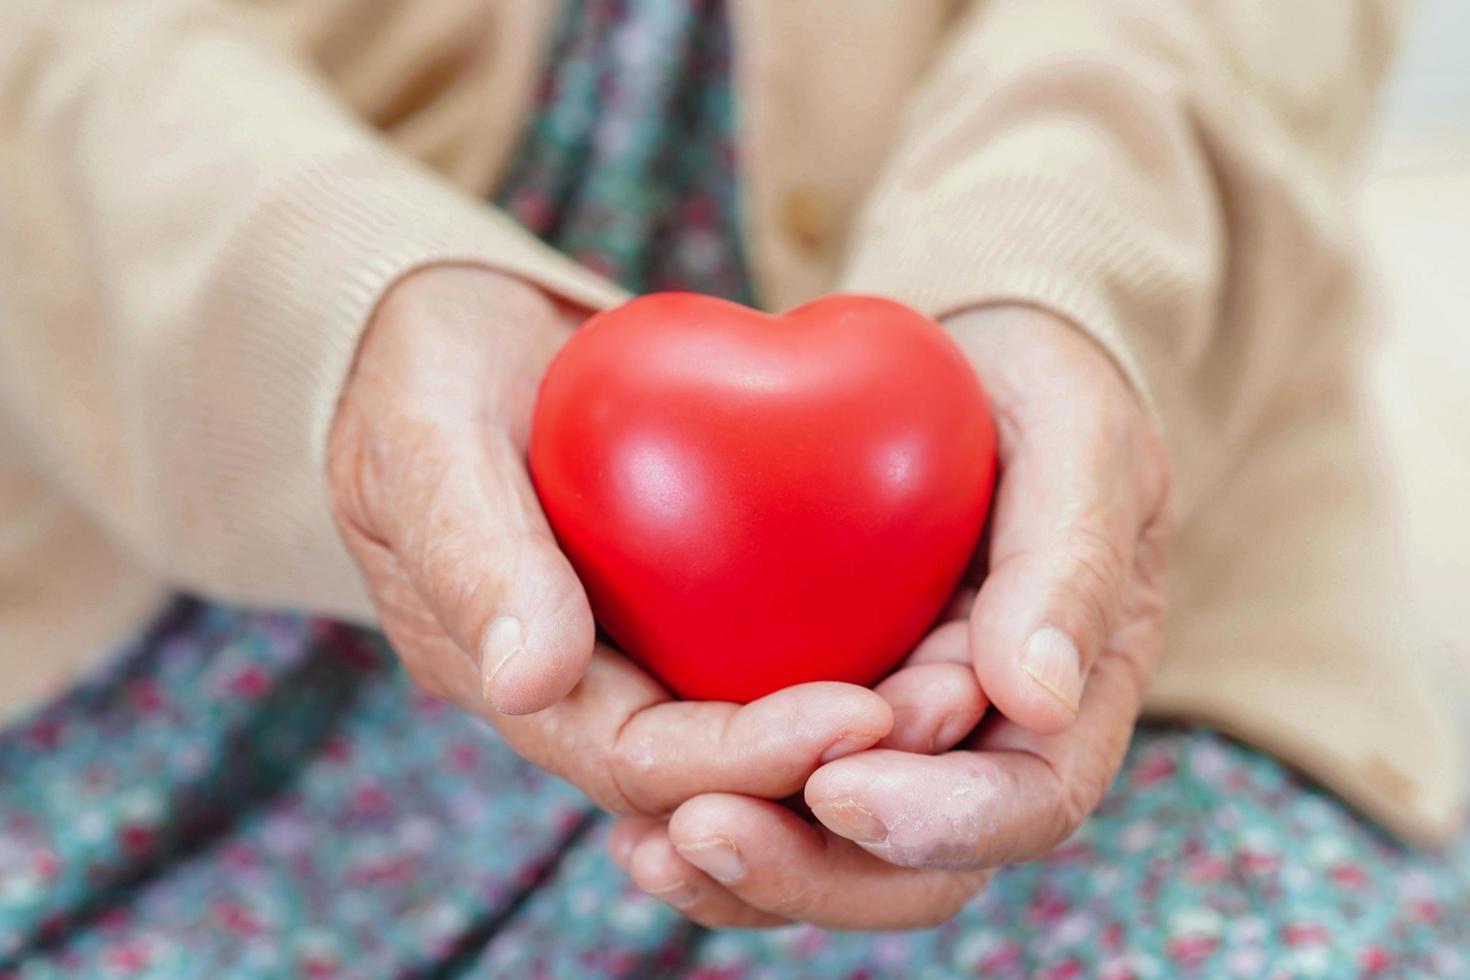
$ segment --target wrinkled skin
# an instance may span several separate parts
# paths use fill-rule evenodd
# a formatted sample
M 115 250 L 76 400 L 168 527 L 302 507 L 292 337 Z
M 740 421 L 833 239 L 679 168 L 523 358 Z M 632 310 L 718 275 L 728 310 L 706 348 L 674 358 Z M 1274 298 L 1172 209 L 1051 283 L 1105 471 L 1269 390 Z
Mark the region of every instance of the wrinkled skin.
M 383 627 L 417 685 L 487 720 L 526 758 L 574 783 L 605 808 L 620 814 L 664 815 L 699 793 L 727 791 L 774 799 L 798 794 L 820 763 L 876 744 L 928 748 L 944 728 L 972 727 L 985 708 L 969 673 L 956 664 L 905 671 L 888 679 L 879 693 L 847 684 L 821 683 L 790 688 L 748 705 L 678 702 L 627 658 L 594 640 L 593 620 L 584 592 L 551 535 L 528 480 L 523 459 L 537 383 L 552 355 L 582 318 L 524 283 L 470 267 L 435 267 L 409 275 L 390 291 L 369 326 L 334 420 L 329 447 L 329 484 L 338 528 L 362 572 Z M 519 622 L 519 653 L 501 666 L 493 633 L 505 634 L 504 617 Z M 885 693 L 901 708 L 898 726 Z
M 931 925 L 951 917 L 1000 864 L 1044 856 L 1092 811 L 1120 764 L 1161 646 L 1168 479 L 1161 442 L 1135 396 L 1103 352 L 1069 324 L 1040 311 L 1011 306 L 963 314 L 947 324 L 986 383 L 998 425 L 1002 472 L 991 530 L 951 611 L 899 669 L 873 691 L 838 683 L 802 684 L 747 705 L 673 701 L 657 682 L 616 651 L 597 642 L 585 594 L 549 531 L 525 472 L 525 448 L 538 379 L 582 314 L 507 276 L 468 266 L 438 266 L 412 273 L 389 291 L 367 330 L 331 429 L 328 478 L 336 523 L 366 583 L 383 627 L 417 685 L 492 723 L 521 756 L 569 780 L 622 819 L 612 835 L 613 854 L 640 886 L 708 926 L 760 926 L 802 921 L 835 928 L 889 929 Z M 818 824 L 779 801 L 801 793 Z

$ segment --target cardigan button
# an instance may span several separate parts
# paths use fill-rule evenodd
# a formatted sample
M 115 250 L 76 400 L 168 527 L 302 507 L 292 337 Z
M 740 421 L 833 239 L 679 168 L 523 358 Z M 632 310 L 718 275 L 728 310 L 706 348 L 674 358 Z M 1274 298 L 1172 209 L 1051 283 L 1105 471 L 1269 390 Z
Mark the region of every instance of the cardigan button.
M 809 186 L 798 186 L 785 193 L 781 203 L 781 224 L 787 236 L 806 252 L 819 252 L 830 240 L 834 224 L 833 208 L 821 192 Z

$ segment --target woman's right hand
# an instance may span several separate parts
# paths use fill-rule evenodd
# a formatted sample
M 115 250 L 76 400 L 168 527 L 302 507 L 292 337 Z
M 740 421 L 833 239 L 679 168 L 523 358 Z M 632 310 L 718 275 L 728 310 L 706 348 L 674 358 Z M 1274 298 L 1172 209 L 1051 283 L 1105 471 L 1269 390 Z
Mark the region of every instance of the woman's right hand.
M 852 684 L 819 683 L 790 688 L 743 707 L 720 702 L 679 702 L 625 656 L 595 640 L 594 622 L 584 590 L 556 544 L 528 478 L 524 460 L 537 387 L 546 367 L 581 317 L 524 282 L 478 267 L 445 265 L 412 272 L 387 292 L 365 334 L 330 431 L 328 479 L 336 524 L 365 579 L 382 627 L 418 686 L 490 721 L 522 756 L 574 783 L 604 808 L 623 814 L 663 815 L 699 793 L 726 791 L 777 799 L 796 794 L 818 766 L 886 739 L 927 748 L 956 713 L 978 716 L 983 707 L 976 685 L 922 671 L 894 676 L 881 687 L 900 712 L 899 731 L 885 697 Z

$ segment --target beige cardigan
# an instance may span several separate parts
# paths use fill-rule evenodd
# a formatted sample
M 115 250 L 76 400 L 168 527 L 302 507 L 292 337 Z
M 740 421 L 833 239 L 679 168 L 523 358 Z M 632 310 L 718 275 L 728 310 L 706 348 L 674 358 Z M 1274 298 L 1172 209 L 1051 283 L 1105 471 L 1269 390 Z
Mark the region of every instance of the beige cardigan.
M 991 302 L 1032 302 L 1072 318 L 1113 355 L 1165 427 L 1176 473 L 1178 513 L 1168 653 L 1149 710 L 1215 725 L 1297 764 L 1394 830 L 1420 840 L 1443 839 L 1455 822 L 1465 761 L 1430 653 L 1440 647 L 1405 612 L 1397 546 L 1354 399 L 1352 339 L 1362 315 L 1347 207 L 1351 159 L 1398 20 L 1387 0 L 987 0 L 732 0 L 749 256 L 769 305 L 780 308 L 833 288 L 892 294 L 937 315 Z M 541 0 L 7 0 L 0 8 L 0 684 L 10 705 L 55 689 L 156 603 L 166 583 L 241 602 L 286 605 L 366 621 L 371 609 L 328 520 L 322 473 L 323 435 L 360 329 L 386 284 L 418 264 L 457 258 L 505 268 L 583 304 L 616 302 L 618 290 L 544 248 L 484 203 L 514 146 L 555 9 Z

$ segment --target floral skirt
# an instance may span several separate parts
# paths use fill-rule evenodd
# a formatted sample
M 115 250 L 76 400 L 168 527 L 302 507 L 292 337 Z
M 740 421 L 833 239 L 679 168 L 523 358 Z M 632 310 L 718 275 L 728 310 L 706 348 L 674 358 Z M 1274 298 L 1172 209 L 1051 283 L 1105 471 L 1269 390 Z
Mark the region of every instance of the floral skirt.
M 1142 728 L 1121 774 L 1094 817 L 1049 860 L 1000 870 L 987 890 L 946 926 L 916 933 L 841 934 L 801 926 L 767 932 L 707 931 L 632 887 L 604 850 L 610 820 L 571 787 L 521 761 L 485 724 L 415 691 L 379 637 L 322 621 L 183 601 L 83 687 L 0 733 L 0 977 L 648 977 L 1245 977 L 1470 976 L 1470 833 L 1445 853 L 1423 853 L 1397 844 L 1271 759 L 1204 730 Z
M 519 760 L 486 725 L 415 692 L 379 637 L 327 622 L 179 600 L 157 623 L 67 696 L 0 731 L 0 977 L 319 978 L 462 977 L 1016 977 L 1020 978 L 1470 976 L 1470 832 L 1442 854 L 1407 850 L 1271 759 L 1204 730 L 1142 728 L 1120 776 L 1094 817 L 1046 862 L 1004 869 L 962 914 L 941 928 L 906 934 L 836 934 L 800 926 L 771 932 L 707 932 L 632 888 L 604 851 L 609 820 L 571 787 Z M 683 287 L 748 300 L 752 294 L 740 252 L 728 37 L 718 0 L 582 0 L 569 5 L 519 158 L 499 196 L 500 205 L 548 242 L 636 290 Z

